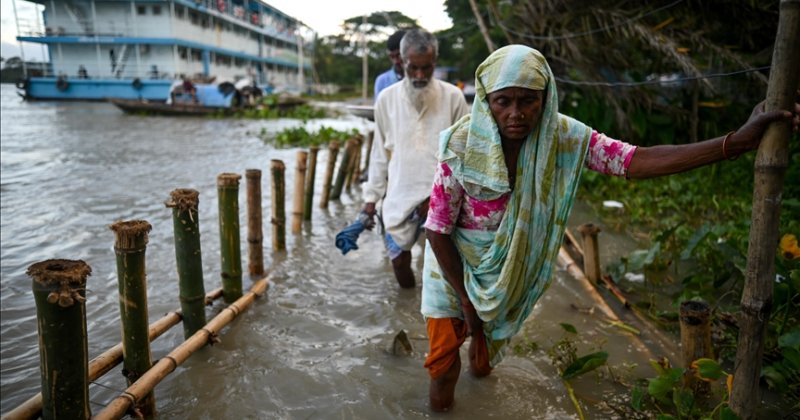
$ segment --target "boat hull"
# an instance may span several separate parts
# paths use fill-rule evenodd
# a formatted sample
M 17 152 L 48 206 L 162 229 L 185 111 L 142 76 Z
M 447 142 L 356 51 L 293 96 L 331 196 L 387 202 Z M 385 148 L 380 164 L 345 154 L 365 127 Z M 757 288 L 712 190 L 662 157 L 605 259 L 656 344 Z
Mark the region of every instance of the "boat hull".
M 139 99 L 151 101 L 165 101 L 169 94 L 172 81 L 168 80 L 90 79 L 42 77 L 33 77 L 17 83 L 20 95 L 29 100 L 77 100 L 104 101 L 108 98 L 129 99 Z

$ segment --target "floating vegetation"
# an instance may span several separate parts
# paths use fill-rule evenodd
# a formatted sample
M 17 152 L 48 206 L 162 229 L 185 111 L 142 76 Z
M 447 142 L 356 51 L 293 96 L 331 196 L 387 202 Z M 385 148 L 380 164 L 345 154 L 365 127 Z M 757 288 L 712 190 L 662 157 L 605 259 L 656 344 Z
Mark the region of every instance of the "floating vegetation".
M 273 144 L 279 148 L 301 147 L 316 146 L 327 144 L 332 141 L 336 141 L 343 142 L 360 134 L 356 128 L 349 131 L 342 131 L 334 129 L 330 127 L 323 126 L 316 132 L 308 132 L 306 128 L 302 127 L 289 128 L 285 129 L 274 136 L 265 129 L 261 130 L 260 137 L 264 142 Z
M 286 118 L 299 119 L 305 121 L 312 119 L 329 117 L 325 109 L 318 108 L 308 104 L 306 99 L 301 97 L 278 94 L 269 94 L 258 99 L 258 104 L 251 108 L 245 108 L 235 112 L 234 116 L 240 118 L 274 119 L 281 118 Z

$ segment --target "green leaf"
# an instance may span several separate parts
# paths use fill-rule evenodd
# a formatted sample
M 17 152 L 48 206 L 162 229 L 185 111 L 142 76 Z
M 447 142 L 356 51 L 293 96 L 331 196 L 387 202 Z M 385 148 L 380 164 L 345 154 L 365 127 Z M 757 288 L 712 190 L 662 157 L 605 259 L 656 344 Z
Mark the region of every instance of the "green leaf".
M 573 334 L 577 334 L 577 332 L 576 328 L 572 325 L 568 323 L 560 323 L 560 325 L 564 330 Z
M 645 395 L 645 391 L 641 386 L 637 385 L 633 387 L 631 397 L 631 405 L 635 410 L 640 411 L 642 406 L 643 399 Z
M 720 415 L 719 419 L 722 420 L 740 420 L 740 417 L 736 415 L 732 409 L 726 404 L 724 405 L 723 405 L 720 411 Z
M 672 416 L 668 414 L 660 414 L 657 416 L 657 420 L 674 420 L 676 419 Z
M 708 236 L 711 231 L 710 225 L 706 223 L 699 229 L 695 232 L 684 249 L 681 254 L 681 258 L 685 260 L 686 259 L 690 258 L 694 250 L 699 243 Z
M 779 347 L 784 348 L 792 348 L 796 350 L 800 350 L 800 328 L 797 328 L 779 337 L 778 342 Z
M 696 359 L 692 364 L 692 366 L 697 369 L 698 376 L 704 379 L 709 379 L 715 381 L 726 375 L 727 375 L 719 364 L 714 360 L 706 358 Z
M 679 368 L 672 368 L 655 378 L 649 378 L 648 393 L 655 398 L 665 403 L 669 403 L 668 395 L 676 386 L 679 382 L 683 373 L 683 369 Z
M 605 364 L 608 358 L 608 353 L 604 351 L 600 351 L 579 358 L 569 365 L 564 371 L 561 376 L 565 379 L 570 379 L 591 371 Z
M 788 387 L 786 379 L 782 373 L 775 367 L 775 366 L 772 365 L 763 367 L 761 373 L 771 389 L 775 390 L 780 393 L 782 393 L 788 390 Z
M 688 417 L 691 415 L 694 404 L 695 399 L 693 394 L 690 390 L 686 389 L 680 389 L 673 393 L 673 402 L 677 408 L 678 412 L 681 417 Z

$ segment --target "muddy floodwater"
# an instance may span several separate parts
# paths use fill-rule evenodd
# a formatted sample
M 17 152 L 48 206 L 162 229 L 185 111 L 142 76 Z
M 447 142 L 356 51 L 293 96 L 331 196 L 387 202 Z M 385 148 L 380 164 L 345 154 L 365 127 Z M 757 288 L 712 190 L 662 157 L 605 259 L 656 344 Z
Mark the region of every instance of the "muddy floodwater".
M 171 210 L 163 204 L 175 188 L 193 188 L 200 192 L 199 218 L 206 292 L 221 286 L 216 176 L 229 171 L 243 175 L 239 198 L 245 290 L 252 284 L 247 270 L 245 169 L 262 169 L 265 265 L 270 271 L 270 290 L 221 332 L 219 343 L 201 349 L 156 387 L 155 396 L 160 419 L 398 419 L 444 417 L 430 413 L 427 401 L 428 378 L 423 363 L 427 350 L 424 322 L 419 312 L 421 285 L 412 290 L 398 289 L 379 236 L 373 232 L 361 234 L 359 249 L 344 256 L 334 247 L 334 235 L 354 219 L 362 204 L 358 185 L 323 210 L 314 202 L 312 221 L 304 223 L 301 234 L 287 233 L 286 252 L 272 252 L 270 161 L 278 158 L 286 163 L 286 214 L 291 217 L 296 149 L 277 149 L 263 142 L 258 134 L 301 125 L 301 121 L 171 118 L 126 115 L 106 103 L 25 103 L 16 96 L 13 85 L 2 85 L 1 199 L 1 390 L 3 414 L 38 392 L 40 385 L 36 318 L 30 278 L 24 272 L 30 264 L 51 258 L 82 259 L 91 266 L 86 303 L 89 354 L 92 358 L 121 341 L 114 236 L 108 225 L 119 220 L 145 219 L 152 225 L 147 250 L 147 284 L 150 322 L 179 307 Z M 576 411 L 547 351 L 566 334 L 559 323 L 572 323 L 579 333 L 572 337 L 580 355 L 602 349 L 610 354 L 608 363 L 621 381 L 654 375 L 647 362 L 651 356 L 626 331 L 610 326 L 582 286 L 559 265 L 552 284 L 511 346 L 515 348 L 487 379 L 476 380 L 464 370 L 456 390 L 456 403 L 451 419 L 577 418 Z M 628 392 L 608 379 L 606 369 L 570 381 L 588 418 L 615 417 L 603 403 Z M 119 366 L 90 385 L 91 411 L 97 413 L 126 388 Z M 337 119 L 311 120 L 306 127 L 370 130 L 369 121 L 345 115 Z M 177 326 L 152 343 L 153 358 L 161 358 L 184 340 L 181 326 Z M 603 232 L 602 258 L 629 251 L 631 244 L 609 232 Z M 414 349 L 408 356 L 390 353 L 391 337 L 405 329 Z M 572 216 L 571 227 L 596 219 L 579 203 Z M 315 191 L 321 192 L 327 149 L 319 153 Z M 422 247 L 414 247 L 415 271 L 420 272 Z M 225 307 L 219 302 L 208 308 L 208 319 Z

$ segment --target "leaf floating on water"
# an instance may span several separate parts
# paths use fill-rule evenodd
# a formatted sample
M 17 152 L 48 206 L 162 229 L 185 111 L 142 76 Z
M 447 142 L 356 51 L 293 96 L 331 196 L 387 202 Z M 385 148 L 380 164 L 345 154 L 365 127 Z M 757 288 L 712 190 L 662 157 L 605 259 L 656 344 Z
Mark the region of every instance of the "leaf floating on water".
M 569 365 L 564 371 L 561 376 L 565 379 L 570 379 L 576 377 L 593 370 L 605 364 L 608 358 L 608 353 L 604 351 L 596 352 L 579 358 Z
M 409 340 L 405 330 L 400 330 L 395 336 L 393 340 L 392 349 L 392 354 L 397 355 L 409 355 L 413 352 L 413 348 Z

